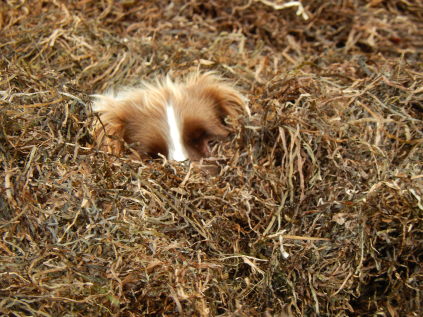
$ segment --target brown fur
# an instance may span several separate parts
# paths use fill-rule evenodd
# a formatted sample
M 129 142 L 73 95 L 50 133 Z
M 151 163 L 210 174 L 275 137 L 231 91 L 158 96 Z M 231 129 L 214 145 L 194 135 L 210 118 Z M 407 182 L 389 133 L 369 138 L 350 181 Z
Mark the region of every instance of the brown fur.
M 225 138 L 230 133 L 224 119 L 228 116 L 235 117 L 246 109 L 244 99 L 236 90 L 213 73 L 195 73 L 187 78 L 186 82 L 174 83 L 168 78 L 154 85 L 146 84 L 141 88 L 133 88 L 117 95 L 97 95 L 93 108 L 99 115 L 99 121 L 96 125 L 94 135 L 97 145 L 102 149 L 117 155 L 123 155 L 126 143 L 142 157 L 156 157 L 159 153 L 168 156 L 168 141 L 169 137 L 166 120 L 166 104 L 170 102 L 173 106 L 181 124 L 183 142 L 191 160 L 198 160 L 203 157 L 209 156 L 208 141 Z

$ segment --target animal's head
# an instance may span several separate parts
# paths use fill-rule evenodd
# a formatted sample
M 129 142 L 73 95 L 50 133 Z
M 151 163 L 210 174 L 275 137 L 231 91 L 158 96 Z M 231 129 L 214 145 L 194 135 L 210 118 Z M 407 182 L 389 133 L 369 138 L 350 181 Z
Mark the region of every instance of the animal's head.
M 238 91 L 213 73 L 196 73 L 187 78 L 184 82 L 173 82 L 168 78 L 155 84 L 144 84 L 142 88 L 134 88 L 112 95 L 97 95 L 93 109 L 99 114 L 100 122 L 97 126 L 95 134 L 97 142 L 101 147 L 117 155 L 121 155 L 123 151 L 125 142 L 142 157 L 149 156 L 154 157 L 161 154 L 172 160 L 182 161 L 188 159 L 195 161 L 210 155 L 209 142 L 227 137 L 229 133 L 229 127 L 225 121 L 226 117 L 236 117 L 246 109 L 245 99 Z

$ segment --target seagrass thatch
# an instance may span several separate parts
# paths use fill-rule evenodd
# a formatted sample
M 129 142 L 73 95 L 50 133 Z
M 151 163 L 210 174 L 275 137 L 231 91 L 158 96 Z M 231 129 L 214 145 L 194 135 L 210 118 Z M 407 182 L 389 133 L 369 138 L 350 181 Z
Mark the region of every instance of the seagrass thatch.
M 262 0 L 212 1 L 59 0 L 0 1 L 0 315 L 9 316 L 422 316 L 423 279 L 423 3 L 419 0 L 381 0 L 295 1 L 293 7 L 280 7 L 288 1 Z M 187 164 L 168 162 L 162 159 L 139 162 L 95 150 L 91 135 L 93 120 L 90 95 L 113 87 L 131 85 L 169 72 L 176 78 L 197 69 L 216 71 L 237 84 L 249 99 L 252 116 L 241 118 L 242 124 L 226 143 L 216 146 L 212 163 L 220 165 L 220 175 L 212 176 Z

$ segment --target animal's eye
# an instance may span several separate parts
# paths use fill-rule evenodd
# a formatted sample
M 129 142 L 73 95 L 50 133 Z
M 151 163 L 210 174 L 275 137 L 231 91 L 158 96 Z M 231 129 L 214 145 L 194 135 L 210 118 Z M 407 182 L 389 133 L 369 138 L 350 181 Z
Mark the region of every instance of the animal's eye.
M 159 157 L 158 153 L 154 152 L 150 152 L 146 154 L 152 159 L 158 159 Z
M 155 141 L 157 142 L 152 142 L 146 145 L 144 149 L 146 154 L 152 158 L 155 159 L 159 158 L 159 154 L 163 154 L 162 155 L 167 157 L 168 155 L 168 151 L 166 143 L 164 140 L 159 140 L 159 139 Z
M 194 131 L 191 132 L 193 133 L 188 136 L 189 140 L 189 143 L 193 145 L 200 145 L 205 142 L 207 142 L 208 139 L 210 139 L 210 136 L 208 132 L 202 129 L 198 129 Z

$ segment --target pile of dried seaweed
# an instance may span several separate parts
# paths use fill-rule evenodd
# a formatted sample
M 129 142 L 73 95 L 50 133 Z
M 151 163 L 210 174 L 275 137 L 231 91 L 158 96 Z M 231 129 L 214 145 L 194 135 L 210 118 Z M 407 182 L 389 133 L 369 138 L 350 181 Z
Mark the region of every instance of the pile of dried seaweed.
M 0 3 L 0 194 L 0 314 L 10 316 L 190 315 L 197 316 L 422 316 L 423 262 L 423 3 L 419 0 L 343 0 L 335 1 L 305 0 L 285 9 L 282 2 L 268 0 L 114 1 L 11 0 Z M 115 86 L 130 85 L 171 71 L 175 78 L 197 69 L 217 71 L 236 83 L 249 99 L 253 116 L 241 118 L 242 124 L 227 142 L 215 149 L 216 160 L 221 166 L 220 174 L 213 177 L 188 165 L 157 160 L 137 162 L 95 150 L 90 134 L 93 120 L 89 95 Z

